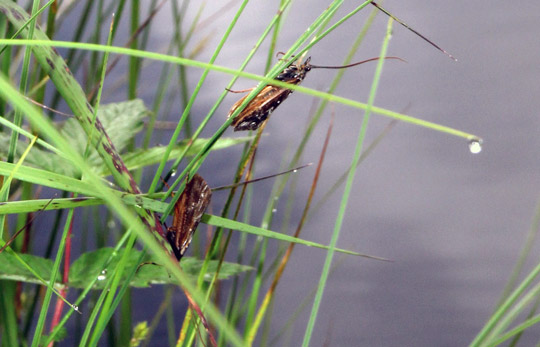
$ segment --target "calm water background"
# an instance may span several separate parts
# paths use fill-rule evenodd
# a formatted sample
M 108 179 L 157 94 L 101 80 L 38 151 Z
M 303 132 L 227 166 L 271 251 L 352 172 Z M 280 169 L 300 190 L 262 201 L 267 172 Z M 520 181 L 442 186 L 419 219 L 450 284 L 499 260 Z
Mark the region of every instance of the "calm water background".
M 358 170 L 338 246 L 393 259 L 391 264 L 350 257 L 336 257 L 311 344 L 318 347 L 328 340 L 332 346 L 364 345 L 369 346 L 455 346 L 469 343 L 492 311 L 524 243 L 540 192 L 540 96 L 540 39 L 538 33 L 540 2 L 532 0 L 518 2 L 482 0 L 471 2 L 427 1 L 385 1 L 385 7 L 459 58 L 455 63 L 408 31 L 396 24 L 388 53 L 406 59 L 408 63 L 386 62 L 375 105 L 400 112 L 406 108 L 411 116 L 463 130 L 484 138 L 483 152 L 472 156 L 465 140 L 399 122 Z M 259 149 L 257 176 L 274 173 L 289 149 L 298 145 L 297 133 L 306 125 L 312 98 L 296 93 L 272 115 Z M 298 246 L 278 288 L 271 335 L 277 334 L 286 320 L 294 313 L 300 301 L 316 287 L 326 253 L 322 251 Z M 335 126 L 316 200 L 350 164 L 363 113 L 335 104 Z M 252 1 L 216 64 L 237 68 L 277 9 L 273 1 Z M 370 12 L 369 7 L 311 50 L 313 64 L 338 66 Z M 285 50 L 327 5 L 326 1 L 296 1 L 285 23 L 277 50 Z M 342 194 L 341 189 L 304 227 L 302 238 L 328 244 Z M 213 186 L 230 183 L 239 154 L 238 148 L 210 156 L 201 172 Z M 336 94 L 365 102 L 372 81 L 374 64 L 350 69 Z M 200 121 L 231 77 L 211 72 L 193 111 Z M 355 60 L 377 57 L 388 19 L 379 14 Z M 199 59 L 206 62 L 234 13 L 231 9 L 197 33 L 199 39 L 213 32 L 211 41 Z M 317 161 L 331 113 L 328 110 L 308 146 L 302 162 Z M 273 182 L 256 184 L 252 224 L 258 225 Z M 149 107 L 154 101 L 148 98 L 157 83 L 159 67 L 150 66 L 143 71 L 141 96 Z M 299 194 L 292 219 L 297 222 L 315 169 L 300 171 Z M 163 51 L 173 30 L 165 24 L 153 27 L 150 50 Z M 307 78 L 303 86 L 325 89 L 335 72 L 315 69 Z M 229 106 L 239 97 L 233 94 L 227 98 L 204 134 L 210 136 L 223 122 Z M 311 302 L 294 325 L 289 345 L 297 346 L 303 337 Z M 370 143 L 390 121 L 378 115 L 372 117 L 366 143 Z M 156 306 L 136 305 L 135 320 L 148 320 Z M 247 68 L 248 72 L 262 73 L 265 59 L 264 49 Z M 134 292 L 136 302 L 162 294 L 159 288 Z M 105 102 L 125 100 L 125 92 L 109 93 Z M 273 230 L 279 230 L 285 199 L 279 205 Z M 203 19 L 216 11 L 216 1 L 207 3 Z M 217 194 L 213 202 L 214 213 L 220 210 L 224 196 Z M 171 23 L 168 9 L 159 13 L 159 23 Z M 202 71 L 189 70 L 191 89 Z M 252 81 L 240 80 L 234 88 L 241 89 L 253 85 Z M 175 301 L 180 315 L 185 305 L 180 293 Z M 176 121 L 182 112 L 180 106 L 167 117 Z M 191 9 L 185 16 L 192 18 L 197 10 Z M 349 1 L 348 11 L 360 2 Z M 118 67 L 115 73 L 121 76 L 126 70 Z M 526 336 L 535 342 L 540 334 Z

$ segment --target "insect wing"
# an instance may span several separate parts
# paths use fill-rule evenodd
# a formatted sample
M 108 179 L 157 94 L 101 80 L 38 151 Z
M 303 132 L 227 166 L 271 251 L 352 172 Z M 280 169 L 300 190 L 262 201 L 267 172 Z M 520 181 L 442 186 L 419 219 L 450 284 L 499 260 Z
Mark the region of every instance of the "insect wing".
M 180 260 L 191 243 L 192 237 L 199 223 L 211 200 L 211 189 L 207 183 L 200 175 L 196 174 L 188 183 L 176 204 L 173 219 L 173 225 L 167 230 L 167 238 L 178 260 Z
M 251 101 L 241 113 L 234 118 L 232 124 L 234 131 L 257 130 L 273 111 L 277 107 L 292 93 L 292 90 L 273 86 L 267 86 Z M 240 106 L 247 96 L 245 96 L 232 106 L 229 116 Z
M 236 116 L 231 125 L 234 127 L 234 131 L 257 130 L 260 126 L 269 116 L 292 92 L 292 90 L 274 86 L 266 86 L 246 107 L 240 114 Z M 296 65 L 292 65 L 282 71 L 275 79 L 287 83 L 297 85 L 302 82 L 306 75 L 311 70 L 310 57 L 302 64 Z M 243 103 L 247 96 L 245 96 L 235 103 L 229 112 L 228 117 L 230 117 L 239 106 Z

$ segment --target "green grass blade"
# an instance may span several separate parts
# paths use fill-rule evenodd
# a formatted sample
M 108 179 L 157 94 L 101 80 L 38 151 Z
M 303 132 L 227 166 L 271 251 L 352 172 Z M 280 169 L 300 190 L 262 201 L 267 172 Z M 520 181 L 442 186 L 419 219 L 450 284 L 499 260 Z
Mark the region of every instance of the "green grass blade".
M 159 166 L 155 174 L 149 190 L 150 193 L 154 192 L 162 173 L 170 152 L 177 141 L 183 125 L 189 114 L 203 84 L 210 70 L 209 68 L 205 68 L 192 94 L 192 95 L 184 109 L 183 113 L 167 147 L 167 149 L 162 161 Z M 210 66 L 216 60 L 231 32 L 238 20 L 249 0 L 244 0 L 235 16 L 225 31 L 223 36 L 210 59 L 209 64 Z M 171 209 L 176 202 L 176 198 L 171 201 Z M 181 175 L 178 179 L 181 180 L 185 178 Z
M 367 105 L 363 103 L 300 86 L 293 85 L 274 80 L 273 78 L 265 77 L 216 65 L 212 65 L 184 58 L 170 56 L 157 53 L 138 51 L 120 47 L 109 47 L 101 45 L 82 43 L 58 41 L 26 40 L 12 40 L 0 39 L 0 44 L 4 44 L 13 46 L 24 45 L 47 46 L 52 46 L 90 50 L 108 51 L 112 53 L 141 57 L 190 66 L 200 68 L 209 68 L 215 71 L 242 77 L 262 82 L 266 85 L 269 84 L 290 89 L 294 91 L 317 97 L 321 99 L 349 106 L 355 108 L 363 110 L 367 110 Z M 476 135 L 446 126 L 427 121 L 382 108 L 374 106 L 370 108 L 372 112 L 389 118 L 394 119 L 466 139 L 470 141 L 481 139 Z M 225 126 L 216 133 L 220 135 L 228 128 Z M 201 158 L 200 154 L 197 159 Z
M 253 226 L 248 224 L 212 215 L 205 214 L 201 220 L 204 223 L 228 229 L 236 230 L 260 236 L 266 238 L 272 238 L 280 241 L 297 243 L 302 245 L 324 249 L 329 249 L 329 247 L 318 243 L 304 240 L 262 228 Z M 338 252 L 346 254 L 359 256 L 379 260 L 388 260 L 386 259 L 341 249 L 335 248 Z
M 355 174 L 358 161 L 362 152 L 362 147 L 370 116 L 370 106 L 373 105 L 378 84 L 387 50 L 389 40 L 391 36 L 392 20 L 389 21 L 387 33 L 383 42 L 380 55 L 381 58 L 378 63 L 368 101 L 368 107 L 364 116 L 357 143 L 347 182 L 344 191 L 333 234 L 331 239 L 328 253 L 324 264 L 317 291 L 313 304 L 312 309 L 305 333 L 303 343 L 304 347 L 309 346 L 322 298 L 327 281 L 338 237 L 343 221 Z
M 66 142 L 60 135 L 53 125 L 46 121 L 40 121 L 41 131 L 47 135 L 56 146 L 63 148 L 72 161 L 77 164 L 81 171 L 88 172 L 88 182 L 94 186 L 94 195 L 102 197 L 106 200 L 109 207 L 116 212 L 120 219 L 126 226 L 130 227 L 158 258 L 159 261 L 163 264 L 171 271 L 171 275 L 175 277 L 184 288 L 189 291 L 193 298 L 200 306 L 204 301 L 204 296 L 196 290 L 183 273 L 179 270 L 178 263 L 172 262 L 167 253 L 163 252 L 163 247 L 155 238 L 152 234 L 148 232 L 145 226 L 139 219 L 135 218 L 133 211 L 129 210 L 115 195 L 110 193 L 108 188 L 103 185 L 99 178 L 95 176 L 81 158 Z M 32 122 L 40 120 L 41 115 L 18 94 L 2 75 L 0 78 L 0 97 L 11 102 L 23 111 Z M 210 321 L 219 326 L 224 328 L 227 336 L 233 344 L 239 346 L 243 344 L 241 339 L 223 318 L 215 307 L 209 305 L 206 312 Z

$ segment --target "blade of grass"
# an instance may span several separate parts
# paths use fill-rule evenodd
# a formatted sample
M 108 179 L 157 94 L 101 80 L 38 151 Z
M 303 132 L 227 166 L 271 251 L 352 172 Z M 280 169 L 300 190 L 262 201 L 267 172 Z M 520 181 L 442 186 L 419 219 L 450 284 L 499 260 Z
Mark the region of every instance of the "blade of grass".
M 488 320 L 482 329 L 470 344 L 471 347 L 476 347 L 481 346 L 487 341 L 485 341 L 491 334 L 496 325 L 499 323 L 502 318 L 508 311 L 511 307 L 540 274 L 540 265 L 539 263 L 520 284 L 506 299 L 497 309 Z
M 7 196 L 9 187 L 17 171 L 19 170 L 23 163 L 26 157 L 35 143 L 37 139 L 37 136 L 34 136 L 30 143 L 19 159 L 15 165 L 14 164 L 13 170 L 8 177 L 4 181 L 1 189 L 0 190 L 0 196 Z
M 201 219 L 201 222 L 211 225 L 222 227 L 226 229 L 231 229 L 245 232 L 267 238 L 271 238 L 290 243 L 292 242 L 302 244 L 306 246 L 314 247 L 328 250 L 330 246 L 327 246 L 313 242 L 304 240 L 284 234 L 258 227 L 245 223 L 212 215 L 205 214 Z M 389 260 L 378 257 L 350 251 L 336 248 L 337 251 L 346 254 L 360 256 L 366 258 L 387 261 Z
M 515 327 L 506 333 L 490 341 L 489 346 L 496 346 L 500 345 L 507 340 L 524 332 L 529 328 L 539 323 L 540 321 L 540 315 L 535 315 L 537 316 L 531 317 Z M 510 346 L 514 345 L 512 340 L 512 344 Z
M 278 20 L 284 8 L 285 8 L 290 4 L 291 0 L 288 0 L 283 3 L 278 12 L 273 18 L 246 58 L 245 58 L 238 71 L 242 71 L 257 51 L 272 28 Z M 234 76 L 212 107 L 205 118 L 192 137 L 193 140 L 200 134 L 223 100 L 228 93 L 227 89 L 230 89 L 239 76 Z M 170 195 L 170 191 L 181 182 L 181 178 L 184 177 L 189 168 L 191 168 L 192 163 L 190 163 L 186 169 L 180 174 L 175 182 L 171 186 L 167 194 Z M 226 130 L 227 126 L 223 125 L 212 138 L 213 142 L 218 137 Z M 182 154 L 174 163 L 171 170 L 175 171 L 180 162 L 180 161 L 184 156 Z M 201 149 L 199 153 L 205 153 L 205 149 Z M 170 170 L 166 177 L 166 178 L 170 177 Z M 171 214 L 170 213 L 171 208 L 165 215 Z M 174 198 L 171 203 L 174 202 Z
M 13 346 L 19 346 L 23 342 L 19 340 L 17 325 L 17 313 L 15 307 L 15 301 L 13 300 L 16 296 L 16 283 L 11 283 L 7 281 L 0 281 L 1 286 L 0 293 L 0 303 L 2 310 L 0 310 L 0 314 L 2 318 L 1 325 L 3 334 L 2 335 L 0 341 L 2 345 Z
M 96 120 L 96 127 L 92 126 L 91 121 L 93 114 L 93 109 L 86 100 L 84 93 L 60 55 L 52 47 L 38 46 L 32 46 L 34 54 L 41 67 L 50 76 L 56 87 L 63 96 L 66 102 L 70 107 L 82 127 L 88 135 L 96 129 L 101 135 L 93 138 L 94 146 L 109 169 L 116 181 L 121 187 L 130 192 L 140 193 L 140 191 L 109 138 L 100 122 Z M 28 17 L 25 12 L 14 3 L 4 0 L 0 0 L 0 9 L 15 27 L 20 27 L 24 25 L 24 19 Z M 159 236 L 164 234 L 160 224 L 155 216 L 149 214 L 144 210 L 138 210 L 139 215 L 151 226 L 155 235 L 165 248 L 169 249 L 167 243 Z M 33 36 L 41 40 L 48 41 L 44 33 L 37 29 Z M 40 129 L 44 126 L 42 119 L 35 118 L 33 124 Z
M 118 242 L 110 256 L 103 264 L 103 268 L 107 269 L 109 265 L 119 253 L 126 243 L 131 235 L 129 233 L 125 233 Z M 43 345 L 48 345 L 55 337 L 61 330 L 65 325 L 71 316 L 74 311 L 70 309 L 64 316 L 57 326 L 53 330 L 49 335 L 47 339 Z M 94 284 L 98 281 L 100 273 L 96 274 L 87 274 L 93 278 L 93 279 L 88 285 L 82 292 L 77 299 L 74 304 L 76 306 L 80 305 L 94 286 Z
M 516 284 L 519 276 L 534 244 L 534 242 L 540 230 L 540 199 L 537 203 L 536 210 L 533 220 L 524 244 L 523 249 L 520 253 L 519 258 L 505 287 L 498 302 L 495 307 L 499 307 L 502 303 L 509 295 Z
M 119 47 L 109 47 L 101 45 L 82 43 L 59 41 L 27 40 L 12 40 L 0 39 L 0 44 L 4 44 L 12 46 L 26 45 L 37 46 L 51 46 L 89 50 L 107 51 L 118 54 L 130 55 L 180 64 L 201 68 L 208 68 L 212 70 L 246 78 L 277 86 L 290 89 L 294 91 L 317 97 L 326 100 L 363 110 L 367 110 L 367 105 L 363 103 L 301 86 L 293 85 L 270 78 L 228 68 L 217 65 L 212 65 L 184 58 L 170 56 L 158 53 L 138 51 Z M 409 123 L 451 135 L 464 138 L 469 141 L 472 140 L 478 140 L 481 138 L 476 135 L 438 124 L 402 114 L 393 111 L 378 107 L 372 105 L 371 112 L 393 119 Z M 218 132 L 220 136 L 227 128 L 230 122 L 226 122 Z M 208 149 L 213 143 L 209 143 L 201 152 L 206 153 Z M 195 157 L 198 161 L 201 158 L 202 154 Z
M 540 294 L 540 284 L 537 284 L 528 291 L 512 308 L 502 316 L 500 318 L 490 334 L 488 336 L 488 343 L 492 345 L 492 340 L 503 333 L 506 328 L 517 318 L 519 314 L 529 306 L 529 304 L 538 299 L 538 295 Z
M 310 213 L 311 216 L 316 213 L 336 190 L 340 186 L 346 181 L 349 169 L 347 169 L 324 194 L 314 207 Z M 362 154 L 359 160 L 358 165 L 360 165 L 372 152 L 393 127 L 394 127 L 397 121 L 393 120 L 385 127 L 377 137 L 373 140 Z
M 39 346 L 41 340 L 45 322 L 49 308 L 50 303 L 52 299 L 53 290 L 52 289 L 58 277 L 64 253 L 66 249 L 67 243 L 71 242 L 70 237 L 72 227 L 73 209 L 68 214 L 55 258 L 55 261 L 52 268 L 50 282 L 49 280 L 49 285 L 42 301 L 40 313 L 32 342 L 32 346 Z M 65 291 L 63 290 L 59 299 L 62 301 L 67 303 L 65 296 Z M 68 304 L 74 311 L 78 311 L 80 314 L 78 307 L 69 303 Z M 67 257 L 65 266 L 69 267 L 69 257 Z M 54 320 L 51 329 L 54 329 Z
M 26 93 L 29 82 L 28 80 L 30 64 L 31 49 L 25 46 L 24 51 L 24 55 L 19 86 L 19 90 L 22 94 Z M 6 162 L 13 163 L 15 158 L 19 136 L 18 132 L 12 130 L 10 137 L 9 147 Z M 35 19 L 30 19 L 21 25 L 28 26 L 26 35 L 27 39 L 33 38 L 33 34 L 35 29 L 36 23 Z M 3 194 L 0 194 L 0 201 L 4 202 L 8 201 L 10 190 L 10 182 L 2 182 L 3 185 L 2 190 Z M 20 127 L 22 123 L 22 115 L 20 110 L 15 110 L 13 122 L 16 127 Z M 3 237 L 4 233 L 4 229 L 6 225 L 5 220 L 5 216 L 0 216 L 0 241 Z M 39 9 L 39 1 L 34 0 L 32 4 L 32 14 L 36 14 Z
M 130 237 L 125 251 L 112 276 L 112 280 L 110 282 L 110 287 L 106 290 L 102 291 L 105 297 L 99 317 L 97 317 L 96 326 L 90 339 L 89 346 L 97 346 L 99 340 L 102 336 L 103 332 L 115 311 L 115 309 L 120 303 L 122 298 L 129 287 L 129 281 L 124 281 L 121 286 L 120 285 L 120 280 L 122 279 L 122 275 L 126 268 L 129 254 L 129 252 L 135 244 L 135 237 Z M 138 267 L 136 264 L 131 270 L 131 278 L 137 272 Z M 144 252 L 141 252 L 140 258 L 138 263 L 142 262 Z M 113 294 L 116 293 L 119 285 L 121 287 L 116 296 Z
M 26 23 L 26 25 L 24 25 L 17 30 L 12 36 L 11 34 L 11 39 L 13 39 L 17 37 L 22 31 L 30 25 L 35 23 L 35 21 L 36 17 L 40 15 L 43 11 L 56 2 L 56 0 L 50 0 L 48 3 L 44 4 L 41 8 L 31 15 L 29 19 Z M 0 51 L 0 55 L 1 55 L 8 46 L 4 46 Z M 29 39 L 32 36 L 28 36 Z
M 179 136 L 183 125 L 187 118 L 196 99 L 203 84 L 210 70 L 207 66 L 203 72 L 194 90 L 190 99 L 185 107 L 182 115 L 168 145 L 162 161 L 157 169 L 149 189 L 150 193 L 154 192 L 164 169 L 164 166 L 172 149 L 173 145 L 177 142 Z M 235 16 L 229 25 L 209 61 L 208 66 L 212 65 L 217 58 L 223 46 L 227 40 L 249 0 L 244 0 L 240 6 Z M 177 194 L 177 198 L 171 200 L 170 208 L 172 209 L 180 195 L 181 194 Z M 181 175 L 178 179 L 183 180 L 185 176 Z
M 328 277 L 335 249 L 343 221 L 356 171 L 357 164 L 360 158 L 364 139 L 369 121 L 371 111 L 370 106 L 373 105 L 379 81 L 391 34 L 393 20 L 389 19 L 387 32 L 383 42 L 380 54 L 380 59 L 377 66 L 370 93 L 368 100 L 368 107 L 365 113 L 358 139 L 347 182 L 345 187 L 333 234 L 330 243 L 330 248 L 327 254 L 320 278 L 319 284 L 312 308 L 309 321 L 304 335 L 303 346 L 308 347 L 313 333 L 313 330 Z
M 94 113 L 92 123 L 94 124 L 97 117 L 97 111 L 100 105 L 104 82 L 107 70 L 109 53 L 105 51 L 101 65 L 101 71 L 99 87 L 98 86 L 96 99 L 94 107 Z M 124 255 L 112 274 L 113 278 L 117 277 L 122 274 L 123 266 L 125 264 L 125 260 L 135 241 L 135 236 L 133 233 L 128 241 Z M 107 42 L 108 47 L 112 44 L 114 24 L 115 23 L 114 14 L 111 20 Z M 107 299 L 111 297 L 116 291 L 114 278 L 113 281 L 109 282 L 110 286 L 102 292 L 107 294 Z M 110 308 L 106 299 L 103 307 L 101 306 L 97 306 L 92 313 L 99 312 L 98 307 L 101 307 L 101 318 L 105 316 L 108 308 Z M 92 143 L 92 136 L 95 132 L 90 132 L 84 156 L 86 159 L 89 154 L 90 147 Z M 87 328 L 84 332 L 89 331 L 92 325 L 92 320 L 87 324 Z M 99 327 L 103 323 L 103 319 L 99 319 L 95 326 Z M 72 208 L 69 212 L 73 212 Z M 95 331 L 99 331 L 97 327 Z
M 204 301 L 204 297 L 190 282 L 186 275 L 181 272 L 177 262 L 170 258 L 169 253 L 164 254 L 163 249 L 154 236 L 149 233 L 142 222 L 134 216 L 133 212 L 124 206 L 118 198 L 108 192 L 108 188 L 104 187 L 99 178 L 95 176 L 76 152 L 67 143 L 50 123 L 46 121 L 40 121 L 41 129 L 51 140 L 57 146 L 65 149 L 66 154 L 81 168 L 81 171 L 88 172 L 88 180 L 90 184 L 94 185 L 95 195 L 99 195 L 105 198 L 109 207 L 114 210 L 124 224 L 132 229 L 136 232 L 138 237 L 145 243 L 160 262 L 170 271 L 172 276 L 177 279 L 179 284 L 192 295 L 194 299 L 199 305 Z M 21 96 L 12 87 L 3 76 L 0 76 L 0 96 L 22 110 L 33 123 L 37 120 L 42 116 Z M 213 305 L 207 305 L 206 313 L 211 321 L 218 326 L 224 328 L 224 332 L 231 343 L 237 346 L 243 345 L 242 341 L 236 332 L 232 329 Z
M 3 117 L 0 117 L 0 124 L 1 124 L 26 137 L 30 139 L 34 137 L 35 136 L 31 133 L 16 125 Z M 57 154 L 64 157 L 62 152 L 58 149 L 43 140 L 38 138 L 37 143 L 41 145 L 47 149 L 52 151 Z
M 312 35 L 319 26 L 326 22 L 326 20 L 334 14 L 344 1 L 334 1 L 314 22 L 302 35 L 284 55 L 282 59 L 267 75 L 271 82 L 289 63 L 287 63 L 287 59 L 291 57 L 294 51 L 311 35 Z M 263 88 L 270 83 L 263 81 L 258 86 L 254 88 L 245 98 L 243 103 L 233 113 L 225 123 L 215 134 L 213 138 L 217 138 L 221 136 L 234 119 Z M 176 182 L 170 187 L 169 192 L 175 187 L 175 185 L 185 181 L 183 178 L 187 173 L 196 171 L 198 167 L 197 162 L 204 159 L 211 146 L 200 151 L 191 161 L 184 170 L 178 177 Z M 172 199 L 170 207 L 164 216 L 169 215 L 174 206 L 178 197 Z M 209 119 L 213 112 L 214 108 L 213 108 L 207 117 Z M 216 104 L 216 107 L 221 102 L 222 98 L 220 98 Z M 364 4 L 365 7 L 370 2 L 366 1 Z M 179 190 L 183 190 L 183 185 L 179 189 Z M 279 10 L 277 17 L 281 12 Z M 206 123 L 204 121 L 201 127 Z M 286 86 L 291 84 L 285 83 Z
M 261 304 L 254 321 L 247 335 L 247 340 L 249 344 L 252 344 L 255 338 L 260 325 L 268 307 L 275 293 L 276 288 L 288 263 L 294 247 L 294 243 L 291 243 L 283 257 L 275 273 L 271 284 Z M 317 185 L 322 166 L 332 131 L 333 125 L 333 117 L 330 123 L 320 156 L 319 161 L 313 180 L 309 194 L 302 214 L 299 223 L 293 237 L 298 237 L 304 225 Z
M 326 100 L 322 100 L 318 108 L 310 122 L 305 132 L 293 158 L 290 165 L 294 166 L 298 161 L 301 155 L 304 151 L 304 149 L 321 117 L 323 113 L 330 101 L 325 99 Z M 364 39 L 368 31 L 371 27 L 378 11 L 377 9 L 373 9 L 354 42 L 351 46 L 347 55 L 341 65 L 347 65 L 351 63 L 353 58 Z M 327 91 L 326 92 L 333 95 L 346 71 L 345 69 L 338 70 Z

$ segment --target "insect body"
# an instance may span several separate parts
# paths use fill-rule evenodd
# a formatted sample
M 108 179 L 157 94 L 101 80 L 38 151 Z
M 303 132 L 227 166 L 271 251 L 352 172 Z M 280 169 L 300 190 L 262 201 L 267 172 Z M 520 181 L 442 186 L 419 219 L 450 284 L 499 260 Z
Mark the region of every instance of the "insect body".
M 277 107 L 292 93 L 292 90 L 280 87 L 268 85 L 258 94 L 252 99 L 242 112 L 235 117 L 231 125 L 235 131 L 256 130 L 268 117 L 273 111 Z M 294 64 L 288 67 L 274 79 L 295 85 L 300 84 L 312 67 L 309 56 L 303 64 Z M 229 118 L 239 106 L 243 103 L 247 95 L 236 102 L 231 108 L 228 115 Z
M 234 131 L 257 130 L 268 117 L 293 91 L 289 89 L 270 85 L 263 88 L 261 92 L 254 97 L 248 104 L 233 120 L 231 126 L 234 126 Z M 316 68 L 333 69 L 340 69 L 354 66 L 379 59 L 378 57 L 369 59 L 351 64 L 342 66 L 319 66 L 310 64 L 311 57 L 308 57 L 304 63 L 293 64 L 282 71 L 275 79 L 279 81 L 295 85 L 300 84 L 304 79 L 309 71 Z M 231 108 L 228 115 L 229 118 L 243 102 L 247 97 L 247 95 L 236 102 Z M 397 59 L 403 61 L 403 59 L 396 57 L 386 57 L 383 59 Z
M 174 211 L 173 224 L 167 231 L 167 238 L 172 248 L 177 259 L 180 261 L 191 242 L 194 233 L 199 223 L 202 216 L 210 203 L 212 193 L 210 187 L 200 175 L 196 174 L 187 184 L 184 190 L 175 205 Z

